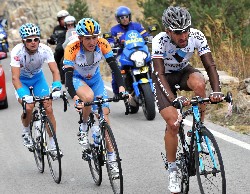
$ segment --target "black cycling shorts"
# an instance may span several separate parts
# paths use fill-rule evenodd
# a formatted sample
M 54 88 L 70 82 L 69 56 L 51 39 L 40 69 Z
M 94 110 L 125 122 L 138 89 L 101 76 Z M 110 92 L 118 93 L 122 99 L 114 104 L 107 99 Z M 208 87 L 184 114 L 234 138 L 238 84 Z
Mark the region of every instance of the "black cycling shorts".
M 190 65 L 189 65 L 182 69 L 182 70 L 170 73 L 167 73 L 166 72 L 165 77 L 167 80 L 172 92 L 176 95 L 176 90 L 175 86 L 177 83 L 180 87 L 180 90 L 191 91 L 187 84 L 187 80 L 189 79 L 189 75 L 195 72 L 197 72 L 201 73 L 200 71 L 194 68 Z M 159 112 L 163 109 L 167 107 L 172 105 L 172 102 L 169 101 L 167 97 L 165 97 L 165 96 L 156 79 L 157 79 L 155 75 L 153 73 L 152 75 L 152 79 L 155 91 L 154 91 Z

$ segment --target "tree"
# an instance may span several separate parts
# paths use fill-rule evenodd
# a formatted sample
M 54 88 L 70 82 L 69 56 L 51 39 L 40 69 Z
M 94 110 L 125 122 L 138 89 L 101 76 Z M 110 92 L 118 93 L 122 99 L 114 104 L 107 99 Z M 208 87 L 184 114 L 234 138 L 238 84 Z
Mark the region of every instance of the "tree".
M 85 0 L 75 0 L 74 2 L 69 4 L 68 9 L 67 9 L 70 14 L 71 15 L 75 17 L 76 19 L 76 21 L 78 21 L 85 17 L 90 17 L 90 18 L 92 17 L 90 13 L 89 14 L 88 6 Z

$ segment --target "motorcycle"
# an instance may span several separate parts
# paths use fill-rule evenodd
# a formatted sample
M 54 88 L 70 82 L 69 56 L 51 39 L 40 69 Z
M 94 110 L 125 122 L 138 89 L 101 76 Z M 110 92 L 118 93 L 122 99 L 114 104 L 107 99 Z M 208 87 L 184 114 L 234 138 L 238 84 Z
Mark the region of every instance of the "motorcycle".
M 9 47 L 7 39 L 7 34 L 3 26 L 0 23 L 0 59 L 8 58 L 7 57 L 7 52 L 9 51 Z
M 129 100 L 129 109 L 130 109 L 129 113 L 137 113 L 141 105 L 144 115 L 147 120 L 153 120 L 156 114 L 155 105 L 155 100 L 153 92 L 153 86 L 151 76 L 151 58 L 150 53 L 145 41 L 138 31 L 134 30 L 131 30 L 126 33 L 125 37 L 124 46 L 121 54 L 117 58 L 118 64 L 120 67 L 121 73 L 124 80 L 126 89 L 130 94 L 132 96 Z M 109 33 L 106 33 L 102 36 L 107 39 L 111 36 Z M 113 49 L 114 53 L 121 48 L 122 47 L 118 47 Z M 152 30 L 155 28 L 151 28 Z

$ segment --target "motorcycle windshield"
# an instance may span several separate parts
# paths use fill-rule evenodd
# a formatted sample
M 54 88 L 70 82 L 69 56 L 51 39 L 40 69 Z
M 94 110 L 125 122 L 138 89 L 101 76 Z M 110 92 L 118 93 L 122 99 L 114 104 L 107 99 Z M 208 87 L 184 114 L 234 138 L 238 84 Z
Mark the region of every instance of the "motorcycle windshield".
M 137 47 L 143 47 L 145 44 L 145 42 L 143 38 L 138 31 L 134 30 L 131 30 L 127 32 L 125 38 L 125 42 L 124 44 L 125 48 L 129 49 L 129 50 L 134 48 Z

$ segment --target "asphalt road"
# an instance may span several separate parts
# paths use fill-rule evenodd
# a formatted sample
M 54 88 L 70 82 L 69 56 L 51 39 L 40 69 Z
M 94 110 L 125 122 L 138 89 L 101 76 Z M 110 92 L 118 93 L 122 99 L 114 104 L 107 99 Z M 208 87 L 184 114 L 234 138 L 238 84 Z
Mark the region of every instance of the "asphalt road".
M 63 102 L 60 100 L 55 101 L 53 105 L 55 116 L 57 121 L 58 137 L 59 144 L 64 153 L 62 160 L 62 180 L 60 184 L 56 184 L 51 177 L 46 160 L 44 174 L 38 173 L 32 153 L 27 150 L 22 144 L 21 133 L 21 125 L 20 116 L 22 111 L 21 107 L 16 100 L 14 93 L 14 89 L 11 82 L 11 76 L 9 64 L 9 58 L 1 61 L 6 73 L 9 108 L 4 110 L 0 110 L 0 140 L 1 144 L 0 149 L 0 194 L 25 193 L 25 194 L 38 193 L 82 193 L 86 194 L 103 193 L 112 193 L 105 167 L 103 170 L 103 181 L 100 187 L 94 185 L 87 163 L 81 159 L 81 148 L 78 143 L 76 134 L 78 129 L 78 114 L 73 107 L 73 101 L 70 100 L 71 107 L 69 107 L 67 112 L 63 113 Z M 125 116 L 124 114 L 125 108 L 122 102 L 111 103 L 111 109 L 110 118 L 112 126 L 122 160 L 122 164 L 124 179 L 124 193 L 132 194 L 147 193 L 154 194 L 169 193 L 167 189 L 167 174 L 161 156 L 161 152 L 164 152 L 164 145 L 163 138 L 165 125 L 161 117 L 158 113 L 153 121 L 147 121 L 144 116 L 141 109 L 137 114 Z M 206 122 L 207 126 L 213 130 L 221 150 L 225 167 L 227 183 L 227 193 L 230 194 L 240 193 L 249 194 L 250 190 L 249 179 L 250 181 L 250 167 L 249 163 L 250 159 L 250 137 L 245 135 L 239 134 L 222 127 Z M 190 194 L 199 193 L 196 177 L 191 178 Z M 51 75 L 45 63 L 45 73 L 48 78 L 48 82 L 51 83 Z M 106 88 L 109 90 L 109 83 Z

